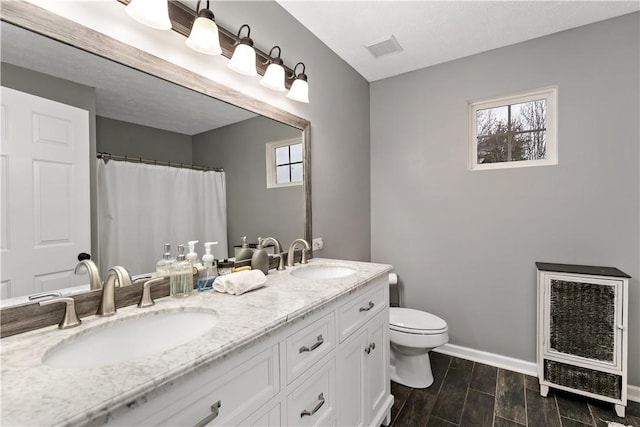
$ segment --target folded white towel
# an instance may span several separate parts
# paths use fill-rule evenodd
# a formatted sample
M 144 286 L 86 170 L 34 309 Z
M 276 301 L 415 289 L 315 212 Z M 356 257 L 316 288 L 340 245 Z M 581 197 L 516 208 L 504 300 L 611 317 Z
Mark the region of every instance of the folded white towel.
M 213 287 L 216 291 L 233 295 L 239 295 L 263 287 L 267 281 L 266 275 L 259 270 L 246 270 L 222 276 L 218 276 L 213 283 Z

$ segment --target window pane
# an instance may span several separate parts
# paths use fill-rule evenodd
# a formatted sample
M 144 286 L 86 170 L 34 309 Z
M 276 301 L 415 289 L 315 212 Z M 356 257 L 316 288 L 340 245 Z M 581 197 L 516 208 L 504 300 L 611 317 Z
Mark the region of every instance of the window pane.
M 508 106 L 502 106 L 488 109 L 477 110 L 476 115 L 477 130 L 476 131 L 478 136 L 484 136 L 507 132 L 508 128 L 507 126 L 508 122 Z
M 298 143 L 300 144 L 295 144 L 290 146 L 290 149 L 291 163 L 302 162 L 303 160 L 303 156 L 302 143 Z
M 546 158 L 546 131 L 534 131 L 532 132 L 526 132 L 514 135 L 513 141 L 514 153 L 518 156 L 513 158 L 515 160 L 540 160 Z
M 497 136 L 483 137 L 478 137 L 477 158 L 477 164 L 503 162 L 508 161 L 507 137 L 503 135 L 495 135 Z
M 512 120 L 513 126 L 512 130 L 517 131 L 546 129 L 546 101 L 542 99 L 519 104 L 515 104 L 511 106 L 512 112 Z
M 290 181 L 289 165 L 285 165 L 283 166 L 277 166 L 276 171 L 276 184 L 289 183 Z
M 285 146 L 277 148 L 276 148 L 275 152 L 276 156 L 276 165 L 283 165 L 289 163 L 289 146 Z
M 300 162 L 296 164 L 292 164 L 291 167 L 291 182 L 302 182 L 303 180 L 303 166 Z

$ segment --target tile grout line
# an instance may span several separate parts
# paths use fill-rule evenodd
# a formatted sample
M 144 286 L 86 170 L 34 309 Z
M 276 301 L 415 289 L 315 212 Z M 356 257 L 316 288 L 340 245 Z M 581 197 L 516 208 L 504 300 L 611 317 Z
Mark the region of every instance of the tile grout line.
M 523 379 L 524 391 L 523 395 L 524 397 L 525 417 L 525 427 L 529 425 L 528 422 L 528 411 L 527 396 L 526 377 L 523 373 Z
M 467 386 L 462 408 L 461 412 L 460 417 L 458 420 L 457 424 L 460 425 L 463 416 L 467 401 L 468 395 L 470 388 L 471 381 L 473 377 L 473 373 L 475 369 L 477 363 L 473 362 L 473 366 L 471 372 L 471 374 L 469 378 L 469 382 Z
M 492 426 L 496 425 L 495 424 L 496 413 L 497 407 L 497 398 L 498 392 L 497 394 L 498 380 L 498 369 L 496 369 L 495 381 L 494 392 L 494 404 L 493 413 Z

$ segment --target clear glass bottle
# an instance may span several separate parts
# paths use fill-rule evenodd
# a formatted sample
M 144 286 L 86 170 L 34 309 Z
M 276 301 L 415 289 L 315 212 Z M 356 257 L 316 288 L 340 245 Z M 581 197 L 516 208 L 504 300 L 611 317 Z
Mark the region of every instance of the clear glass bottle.
M 170 296 L 178 298 L 187 297 L 193 293 L 193 272 L 191 263 L 185 259 L 184 246 L 179 244 L 178 249 L 179 254 L 176 262 L 172 265 L 170 277 Z
M 156 272 L 158 276 L 170 276 L 171 268 L 176 259 L 171 257 L 170 243 L 164 243 L 164 251 L 163 258 L 157 262 L 156 267 Z

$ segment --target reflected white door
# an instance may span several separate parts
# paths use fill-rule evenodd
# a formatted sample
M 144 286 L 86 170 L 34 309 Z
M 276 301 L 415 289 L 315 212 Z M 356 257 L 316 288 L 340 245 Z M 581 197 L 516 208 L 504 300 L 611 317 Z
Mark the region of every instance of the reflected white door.
M 90 252 L 89 129 L 89 112 L 81 109 L 7 88 L 1 87 L 0 202 L 0 249 L 1 265 L 0 278 L 2 299 L 68 287 L 74 285 L 73 272 L 79 252 Z

